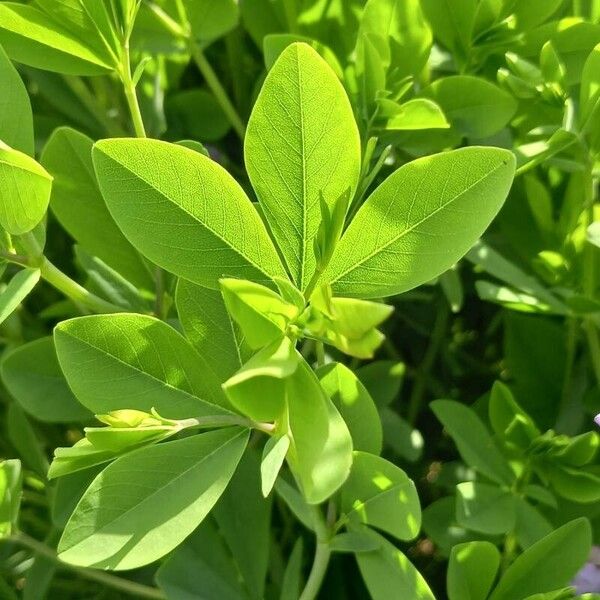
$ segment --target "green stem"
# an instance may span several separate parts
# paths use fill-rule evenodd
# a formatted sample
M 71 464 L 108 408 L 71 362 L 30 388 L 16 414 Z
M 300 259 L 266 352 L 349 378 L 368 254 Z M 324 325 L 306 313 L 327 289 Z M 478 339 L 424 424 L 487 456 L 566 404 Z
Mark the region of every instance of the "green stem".
M 90 292 L 57 268 L 54 264 L 44 257 L 39 267 L 41 272 L 41 277 L 58 290 L 74 302 L 82 305 L 97 313 L 106 313 L 125 312 L 125 309 L 109 302 L 101 298 Z
M 30 255 L 24 259 L 16 255 L 3 255 L 9 260 L 24 267 L 39 268 L 42 278 L 74 302 L 83 306 L 95 312 L 104 313 L 125 312 L 123 308 L 104 300 L 87 290 L 60 270 L 43 255 L 43 250 L 31 231 L 19 237 L 21 244 Z
M 198 68 L 202 74 L 205 80 L 240 139 L 243 141 L 245 134 L 245 126 L 242 120 L 224 88 L 212 67 L 206 58 L 203 51 L 197 43 L 191 41 L 191 53 Z
M 131 116 L 136 137 L 142 138 L 146 138 L 146 133 L 137 96 L 135 84 L 132 78 L 129 45 L 129 39 L 123 40 L 122 60 L 120 74 L 126 99 Z
M 70 569 L 86 579 L 92 580 L 135 597 L 162 600 L 166 598 L 161 590 L 106 573 L 102 571 L 75 566 L 61 561 L 54 550 L 24 533 L 20 533 L 8 539 L 25 547 L 57 564 L 62 568 Z
M 414 425 L 419 413 L 427 384 L 427 380 L 443 341 L 447 326 L 450 314 L 450 309 L 446 301 L 442 301 L 439 306 L 429 345 L 418 372 L 411 396 L 408 410 L 407 419 L 410 424 Z
M 324 520 L 321 510 L 318 506 L 312 506 L 316 533 L 316 549 L 314 558 L 310 573 L 305 587 L 300 596 L 299 600 L 315 600 L 321 587 L 328 567 L 331 555 L 331 551 L 329 543 L 330 536 L 328 527 Z
M 561 401 L 556 424 L 557 430 L 560 424 L 569 404 L 569 393 L 577 347 L 577 335 L 578 329 L 576 320 L 570 317 L 567 321 L 566 358 L 566 364 L 561 397 Z

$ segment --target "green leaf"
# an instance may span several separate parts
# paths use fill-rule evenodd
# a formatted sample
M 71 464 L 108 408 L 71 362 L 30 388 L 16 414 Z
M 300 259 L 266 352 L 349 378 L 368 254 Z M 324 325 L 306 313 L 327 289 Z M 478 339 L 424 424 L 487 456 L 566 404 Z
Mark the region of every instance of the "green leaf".
M 286 432 L 289 428 L 291 443 L 287 458 L 289 465 L 300 485 L 306 501 L 310 504 L 319 504 L 328 498 L 341 487 L 348 476 L 352 462 L 352 438 L 344 421 L 333 404 L 325 394 L 315 374 L 306 362 L 302 360 L 293 375 L 286 380 L 287 412 Z
M 455 442 L 462 457 L 466 463 L 479 471 L 488 478 L 501 484 L 511 484 L 515 477 L 508 463 L 498 449 L 484 425 L 473 410 L 457 402 L 449 400 L 437 400 L 430 404 L 436 416 L 442 423 Z
M 383 537 L 371 531 L 370 534 L 380 546 L 378 550 L 369 552 L 362 552 L 355 555 L 362 576 L 373 600 L 402 600 L 406 599 L 417 600 L 436 600 L 426 581 L 404 554 Z
M 66 28 L 47 14 L 33 6 L 4 1 L 0 5 L 0 42 L 10 57 L 16 61 L 36 68 L 68 74 L 81 75 L 98 75 L 110 72 L 114 66 Z
M 32 157 L 34 153 L 34 142 L 33 119 L 31 105 L 26 88 L 17 71 L 0 45 L 0 84 L 3 90 L 2 111 L 0 111 L 0 138 L 5 144 Z
M 168 418 L 183 418 L 197 416 L 222 414 L 229 411 L 222 407 L 225 401 L 218 382 L 212 378 L 204 360 L 193 349 L 185 339 L 167 324 L 148 316 L 128 314 L 113 314 L 77 318 L 62 322 L 55 328 L 54 337 L 59 363 L 71 388 L 80 402 L 97 415 L 119 409 L 137 409 L 148 412 L 153 408 Z
M 494 485 L 476 482 L 463 482 L 456 486 L 457 493 L 456 498 L 456 515 L 459 525 L 488 535 L 506 534 L 514 527 L 516 516 L 515 496 Z
M 279 295 L 268 288 L 259 284 L 248 281 L 236 279 L 221 279 L 219 283 L 225 304 L 230 315 L 239 325 L 245 340 L 252 349 L 259 349 L 281 337 L 286 331 L 289 324 L 298 316 L 300 311 L 295 305 L 285 302 Z
M 500 554 L 497 547 L 487 541 L 460 544 L 453 547 L 450 558 L 447 575 L 447 586 L 449 600 L 486 600 L 495 578 L 500 564 Z
M 207 44 L 223 36 L 236 26 L 239 16 L 239 10 L 236 0 L 222 0 L 218 2 L 211 0 L 184 0 L 183 5 L 186 11 L 193 37 L 202 44 Z
M 409 75 L 417 77 L 426 65 L 432 45 L 432 32 L 424 17 L 419 0 L 369 0 L 365 5 L 360 24 L 360 33 L 386 37 L 384 39 L 390 59 L 389 78 L 397 81 Z
M 391 405 L 399 395 L 402 385 L 406 369 L 404 363 L 387 360 L 378 360 L 359 367 L 355 372 L 379 408 Z
M 304 290 L 310 282 L 316 265 L 313 253 L 313 240 L 317 232 L 321 218 L 319 200 L 321 193 L 330 207 L 349 187 L 352 195 L 356 188 L 360 171 L 360 140 L 351 107 L 341 84 L 331 69 L 319 55 L 306 44 L 294 43 L 285 49 L 268 74 L 250 117 L 244 148 L 247 171 L 258 197 L 266 219 L 283 255 L 293 281 L 299 289 Z
M 251 357 L 251 353 L 238 326 L 231 320 L 220 291 L 199 286 L 181 278 L 177 285 L 176 298 L 177 312 L 186 336 L 197 351 L 203 357 L 217 377 L 219 381 L 225 381 L 235 373 Z
M 387 407 L 380 408 L 380 417 L 382 425 L 385 446 L 390 448 L 403 459 L 409 462 L 414 463 L 420 459 L 423 453 L 424 445 L 423 437 L 420 431 L 413 427 L 393 410 Z
M 283 337 L 267 346 L 252 357 L 242 368 L 223 384 L 223 389 L 234 407 L 247 416 L 257 421 L 271 421 L 282 418 L 284 411 L 289 379 L 297 370 L 302 358 L 289 338 Z
M 386 121 L 385 126 L 385 131 L 419 130 L 424 129 L 448 129 L 450 126 L 441 108 L 434 102 L 425 98 L 417 98 L 402 104 L 397 104 L 397 107 Z
M 315 530 L 313 514 L 310 506 L 306 502 L 298 490 L 291 484 L 286 481 L 283 477 L 278 477 L 275 483 L 275 490 L 279 497 L 281 497 L 287 506 L 291 511 L 299 522 L 303 524 L 308 530 Z
M 586 60 L 583 68 L 580 91 L 580 126 L 583 131 L 586 131 L 590 139 L 590 145 L 593 151 L 597 152 L 600 148 L 600 137 L 598 130 L 600 123 L 600 43 L 594 47 Z
M 278 600 L 298 600 L 301 592 L 302 572 L 303 539 L 300 536 L 295 543 L 286 566 L 282 583 L 281 594 Z
M 515 528 L 515 533 L 520 547 L 524 550 L 552 532 L 554 527 L 538 509 L 522 498 L 517 498 L 516 511 L 517 509 L 517 518 Z
M 357 553 L 377 550 L 379 546 L 378 542 L 370 535 L 364 531 L 357 528 L 357 529 L 336 535 L 330 542 L 330 548 L 332 552 L 345 553 Z
M 54 178 L 50 203 L 51 210 L 62 226 L 77 242 L 88 253 L 99 258 L 137 286 L 148 289 L 154 289 L 154 283 L 147 265 L 117 226 L 108 210 L 98 187 L 92 161 L 93 140 L 84 135 L 65 126 L 55 130 L 45 146 L 41 158 L 41 163 Z
M 231 128 L 228 118 L 212 93 L 204 89 L 189 89 L 168 96 L 165 100 L 165 114 L 169 128 L 169 136 L 188 137 L 206 142 L 217 141 L 224 137 Z M 189 146 L 178 141 L 180 145 Z
M 367 390 L 353 372 L 341 363 L 331 363 L 317 370 L 317 375 L 324 390 L 339 411 L 347 425 L 352 437 L 354 449 L 379 455 L 382 447 L 382 431 L 380 419 L 375 405 Z
M 418 495 L 414 483 L 400 468 L 380 457 L 355 450 L 352 469 L 349 477 L 342 489 L 342 511 L 350 523 L 360 523 L 379 528 L 402 540 L 411 540 L 419 533 L 421 522 L 421 512 Z
M 567 523 L 530 547 L 510 565 L 492 594 L 489 600 L 519 600 L 531 594 L 551 591 L 568 584 L 587 559 L 591 548 L 591 528 L 587 519 L 581 518 Z
M 381 297 L 401 293 L 428 281 L 447 270 L 463 256 L 484 231 L 499 210 L 507 195 L 513 178 L 515 159 L 509 151 L 493 148 L 471 147 L 416 160 L 400 168 L 375 190 L 360 209 L 343 236 L 324 276 L 325 280 L 331 283 L 336 294 L 363 297 Z
M 207 518 L 200 525 L 165 561 L 157 570 L 156 579 L 158 585 L 164 592 L 167 598 L 181 600 L 195 600 L 199 598 L 217 598 L 221 600 L 248 600 L 248 596 L 242 588 L 237 567 L 225 542 L 218 529 L 211 519 Z
M 95 479 L 78 504 L 66 527 L 58 547 L 60 559 L 70 564 L 120 570 L 130 569 L 145 565 L 163 556 L 183 541 L 207 515 L 224 491 L 235 470 L 247 443 L 248 431 L 237 428 L 227 428 L 135 451 L 112 463 Z
M 209 158 L 182 146 L 150 139 L 114 139 L 97 142 L 94 147 L 93 159 L 101 191 L 114 219 L 133 245 L 156 264 L 186 279 L 213 289 L 217 288 L 219 279 L 228 276 L 268 283 L 273 276 L 285 276 L 284 270 L 260 217 L 240 186 L 223 168 Z M 235 213 L 236 219 L 229 218 Z
M 423 91 L 423 95 L 437 103 L 450 122 L 453 128 L 463 135 L 472 138 L 485 138 L 491 136 L 499 131 L 507 125 L 517 109 L 517 103 L 510 94 L 485 79 L 471 76 L 458 75 L 440 78 Z
M 19 405 L 15 403 L 11 403 L 8 407 L 6 422 L 6 428 L 8 432 L 8 439 L 17 452 L 20 456 L 25 467 L 34 471 L 36 474 L 45 479 L 48 471 L 48 462 L 45 448 L 39 431 L 34 428 L 26 415 Z
M 10 234 L 19 235 L 29 232 L 43 219 L 49 203 L 52 184 L 52 178 L 41 165 L 28 155 L 11 148 L 0 141 L 0 225 Z
M 76 443 L 71 447 L 59 447 L 55 449 L 53 460 L 48 471 L 47 477 L 50 480 L 70 475 L 113 460 L 119 456 L 119 453 L 111 450 L 95 448 L 87 438 L 83 438 Z
M 269 559 L 271 528 L 271 499 L 265 499 L 261 493 L 260 456 L 257 451 L 249 451 L 244 455 L 236 472 L 214 510 L 214 515 L 221 533 L 228 545 L 240 573 L 253 600 L 263 600 L 265 593 L 265 583 Z
M 436 38 L 449 50 L 462 62 L 467 58 L 470 49 L 477 8 L 477 0 L 460 0 L 454 2 L 435 0 L 421 0 L 422 9 L 433 30 Z
M 10 393 L 29 414 L 38 420 L 50 422 L 69 422 L 86 420 L 93 414 L 79 403 L 69 388 L 58 363 L 53 341 L 51 337 L 46 337 L 21 345 L 4 355 L 0 367 L 2 381 Z
M 519 405 L 514 398 L 514 397 L 509 387 L 497 380 L 492 387 L 488 409 L 489 413 L 489 420 L 493 429 L 498 436 L 505 437 L 510 441 L 507 430 L 511 427 L 516 419 L 520 420 L 530 442 L 541 433 L 531 418 Z
M 22 484 L 21 461 L 14 459 L 0 462 L 0 538 L 9 536 L 17 531 L 17 524 L 22 491 Z
M 40 279 L 40 270 L 25 268 L 12 277 L 5 289 L 0 294 L 0 323 L 4 322 L 18 307 L 34 288 Z
M 596 472 L 580 468 L 574 468 L 561 465 L 557 465 L 549 464 L 545 470 L 550 482 L 557 494 L 572 501 L 580 503 L 586 503 L 597 502 L 600 498 L 600 475 Z
M 260 469 L 261 477 L 261 489 L 263 497 L 268 497 L 274 486 L 288 451 L 290 444 L 290 438 L 286 435 L 270 437 L 264 447 Z
M 268 71 L 271 69 L 285 49 L 292 44 L 300 42 L 310 46 L 324 59 L 334 72 L 339 79 L 343 81 L 343 70 L 336 56 L 330 48 L 318 41 L 302 35 L 287 33 L 275 33 L 264 36 L 263 45 L 263 52 L 265 65 Z

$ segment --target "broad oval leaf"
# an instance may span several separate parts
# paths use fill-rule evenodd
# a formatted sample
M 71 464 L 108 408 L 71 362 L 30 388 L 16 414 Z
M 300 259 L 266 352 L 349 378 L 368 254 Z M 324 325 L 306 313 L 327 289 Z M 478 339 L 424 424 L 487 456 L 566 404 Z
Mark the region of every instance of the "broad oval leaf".
M 455 401 L 447 400 L 436 400 L 430 404 L 433 411 L 453 439 L 464 461 L 490 479 L 500 484 L 511 484 L 515 477 L 506 459 L 500 452 L 493 439 L 475 412 L 468 407 Z
M 468 529 L 491 535 L 506 534 L 514 528 L 516 517 L 516 496 L 510 492 L 502 489 L 497 486 L 484 483 L 467 481 L 457 485 L 456 504 L 456 517 L 459 525 Z
M 496 546 L 489 542 L 483 541 L 475 541 L 470 543 L 458 544 L 452 548 L 447 575 L 447 586 L 449 600 L 486 600 L 495 578 L 500 564 L 500 554 Z
M 269 72 L 249 120 L 244 150 L 248 173 L 272 232 L 281 250 L 293 281 L 299 289 L 304 290 L 312 277 L 316 265 L 313 250 L 313 241 L 321 221 L 320 200 L 321 193 L 330 207 L 349 188 L 352 194 L 356 188 L 360 171 L 360 141 L 351 106 L 342 85 L 326 62 L 306 43 L 293 43 L 283 51 Z
M 43 149 L 40 162 L 54 178 L 50 202 L 50 208 L 60 223 L 79 245 L 92 255 L 100 259 L 137 286 L 148 289 L 153 289 L 154 285 L 147 265 L 139 254 L 118 228 L 107 207 L 98 187 L 91 156 L 94 141 L 72 128 L 62 127 L 55 130 Z
M 378 412 L 373 400 L 364 386 L 352 371 L 340 363 L 332 363 L 320 368 L 317 372 L 321 385 L 344 419 L 352 436 L 354 449 L 378 455 L 381 451 L 383 434 L 381 423 Z
M 2 47 L 0 45 L 0 85 L 2 89 L 2 109 L 0 113 L 0 140 L 12 147 L 31 156 L 34 152 L 34 143 L 33 120 L 31 105 L 27 91 L 21 78 Z
M 356 558 L 361 574 L 373 600 L 436 600 L 427 583 L 423 577 L 405 555 L 383 537 L 373 531 L 367 531 L 379 545 L 379 549 L 374 551 L 357 553 Z
M 428 281 L 444 272 L 460 259 L 478 239 L 501 208 L 511 186 L 515 167 L 515 159 L 511 152 L 495 148 L 471 147 L 419 159 L 401 167 L 377 188 L 361 208 L 341 239 L 324 278 L 339 295 L 365 297 L 384 297 L 404 292 Z
M 512 563 L 505 572 L 501 580 L 491 595 L 489 600 L 519 600 L 533 593 L 548 592 L 567 585 L 588 558 L 591 546 L 591 529 L 588 519 L 580 518 L 567 523 L 531 546 Z
M 168 418 L 183 418 L 196 416 L 221 414 L 226 411 L 222 405 L 226 403 L 218 383 L 203 360 L 178 332 L 165 323 L 151 317 L 132 314 L 114 314 L 82 317 L 62 322 L 55 328 L 54 337 L 59 363 L 71 388 L 81 403 L 96 414 L 105 413 L 119 409 L 136 409 L 148 412 L 153 408 Z
M 247 444 L 248 431 L 238 428 L 226 428 L 135 451 L 120 458 L 99 474 L 80 500 L 64 531 L 58 546 L 60 559 L 73 565 L 122 570 L 143 566 L 163 556 L 183 541 L 208 514 L 225 489 L 234 472 Z
M 460 75 L 441 78 L 423 91 L 424 96 L 433 100 L 439 105 L 455 130 L 465 136 L 472 138 L 483 138 L 491 136 L 505 127 L 513 116 L 517 108 L 517 103 L 512 96 L 502 89 L 487 80 L 477 77 Z
M 29 156 L 4 144 L 0 140 L 0 225 L 10 234 L 19 235 L 29 232 L 43 219 L 49 203 L 52 185 L 52 177 L 42 166 Z
M 291 441 L 287 457 L 289 465 L 301 488 L 305 499 L 310 504 L 318 504 L 324 501 L 342 486 L 349 474 L 352 462 L 352 439 L 346 424 L 336 408 L 323 391 L 315 374 L 306 362 L 302 360 L 293 375 L 286 380 L 287 424 Z
M 285 272 L 265 227 L 253 205 L 237 182 L 217 163 L 199 153 L 179 145 L 148 139 L 113 139 L 99 141 L 94 147 L 93 160 L 101 190 L 111 214 L 125 235 L 137 249 L 158 265 L 175 274 L 206 287 L 217 289 L 219 278 L 230 276 L 268 284 L 273 276 L 285 276 Z
M 0 367 L 3 382 L 10 393 L 29 414 L 38 420 L 50 422 L 69 422 L 83 420 L 91 417 L 92 413 L 79 403 L 69 388 L 59 365 L 52 337 L 45 337 L 19 346 L 3 357 Z
M 96 75 L 108 73 L 113 67 L 81 40 L 47 14 L 33 6 L 10 2 L 1 2 L 0 7 L 0 41 L 11 58 L 29 66 L 61 73 L 79 75 Z
M 364 452 L 355 451 L 351 473 L 342 490 L 342 511 L 350 523 L 361 523 L 379 528 L 402 540 L 411 540 L 418 534 L 421 523 L 421 510 L 418 496 L 414 483 L 402 470 L 383 458 Z

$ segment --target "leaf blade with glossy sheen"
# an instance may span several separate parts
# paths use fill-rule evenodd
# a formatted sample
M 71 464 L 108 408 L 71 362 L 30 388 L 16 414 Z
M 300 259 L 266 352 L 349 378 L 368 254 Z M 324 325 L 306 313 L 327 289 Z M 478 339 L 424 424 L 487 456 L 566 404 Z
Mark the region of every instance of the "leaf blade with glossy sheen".
M 404 554 L 382 536 L 371 531 L 370 535 L 380 544 L 379 550 L 368 552 L 362 552 L 355 555 L 362 576 L 373 600 L 409 599 L 414 600 L 435 600 L 434 596 L 424 578 Z
M 5 52 L 0 45 L 0 84 L 2 88 L 2 96 L 0 100 L 0 140 L 12 147 L 31 156 L 34 152 L 33 116 L 30 101 L 25 86 L 18 73 Z
M 224 401 L 218 382 L 212 378 L 202 359 L 180 334 L 165 323 L 147 316 L 127 314 L 75 318 L 61 323 L 55 329 L 54 337 L 60 365 L 71 388 L 81 403 L 98 415 L 119 409 L 138 409 L 147 412 L 154 408 L 167 418 L 185 418 L 194 416 L 222 414 Z
M 489 433 L 474 411 L 458 402 L 447 400 L 435 400 L 430 406 L 437 417 L 454 440 L 461 455 L 467 464 L 478 470 L 487 477 L 501 484 L 511 484 L 514 479 L 514 474 L 503 455 L 501 454 Z
M 364 386 L 351 370 L 340 363 L 333 363 L 320 368 L 317 372 L 321 385 L 343 417 L 349 429 L 353 439 L 353 445 L 356 450 L 377 454 L 381 452 L 383 436 L 381 422 L 375 404 Z
M 217 289 L 220 277 L 231 276 L 269 284 L 272 276 L 286 276 L 275 249 L 256 210 L 238 183 L 214 161 L 185 147 L 156 140 L 142 139 L 112 139 L 99 141 L 94 145 L 93 160 L 101 190 L 111 214 L 125 235 L 137 249 L 158 265 L 179 276 L 212 289 Z
M 531 594 L 551 591 L 567 585 L 588 557 L 591 545 L 591 528 L 587 519 L 581 518 L 565 524 L 531 546 L 512 563 L 504 574 L 500 582 L 491 595 L 489 600 L 518 600 Z
M 10 316 L 33 289 L 40 278 L 40 270 L 27 268 L 20 271 L 11 279 L 6 288 L 0 295 L 0 324 Z
M 419 532 L 421 521 L 421 511 L 418 497 L 414 483 L 400 468 L 380 457 L 364 452 L 355 451 L 351 473 L 342 490 L 342 509 L 350 522 L 373 526 L 383 530 L 402 540 L 412 540 Z
M 477 240 L 498 212 L 508 193 L 513 177 L 515 165 L 514 156 L 509 151 L 493 148 L 471 147 L 416 160 L 400 168 L 375 190 L 358 212 L 343 236 L 324 276 L 338 295 L 364 297 L 382 297 L 401 293 L 428 281 L 445 271 L 460 259 Z
M 227 428 L 135 451 L 114 462 L 97 477 L 81 499 L 66 527 L 58 547 L 60 559 L 75 565 L 110 568 L 118 570 L 134 568 L 153 562 L 181 543 L 207 515 L 225 489 L 235 470 L 247 443 L 248 432 L 237 428 Z
M 69 31 L 42 11 L 33 6 L 4 1 L 0 6 L 0 41 L 11 58 L 24 64 L 38 68 L 67 74 L 84 75 L 96 75 L 108 73 L 112 67 L 105 60 Z
M 360 170 L 360 142 L 351 107 L 341 84 L 327 63 L 307 44 L 294 43 L 284 50 L 268 74 L 249 121 L 244 151 L 248 173 L 274 236 L 278 243 L 295 284 L 302 290 L 307 286 L 315 269 L 313 243 L 321 218 L 319 198 L 321 193 L 330 207 L 349 187 L 352 193 L 356 187 Z
M 495 545 L 485 541 L 475 541 L 454 546 L 451 553 L 447 576 L 448 595 L 450 600 L 485 600 L 491 588 L 500 564 L 500 554 Z
M 4 144 L 0 140 L 0 224 L 9 234 L 20 235 L 31 231 L 43 218 L 47 209 L 50 197 L 52 184 L 52 178 L 39 163 L 29 156 Z

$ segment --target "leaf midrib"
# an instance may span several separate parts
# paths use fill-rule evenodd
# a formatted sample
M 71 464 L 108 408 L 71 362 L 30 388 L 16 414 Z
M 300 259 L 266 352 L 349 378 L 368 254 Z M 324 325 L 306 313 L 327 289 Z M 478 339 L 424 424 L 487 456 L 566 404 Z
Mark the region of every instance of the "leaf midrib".
M 392 237 L 389 241 L 375 249 L 356 263 L 329 281 L 330 284 L 333 284 L 349 273 L 355 270 L 391 245 L 395 243 L 441 211 L 444 210 L 460 198 L 469 192 L 487 178 L 492 176 L 499 170 L 506 166 L 509 162 L 503 161 L 499 165 L 478 179 L 453 198 L 430 213 L 409 227 L 405 229 L 396 236 Z

